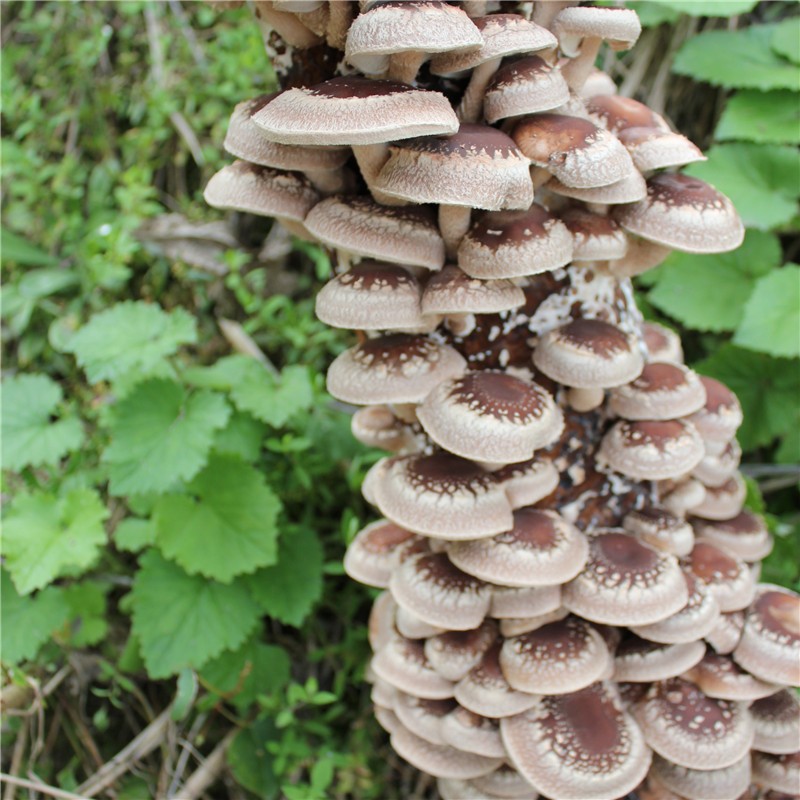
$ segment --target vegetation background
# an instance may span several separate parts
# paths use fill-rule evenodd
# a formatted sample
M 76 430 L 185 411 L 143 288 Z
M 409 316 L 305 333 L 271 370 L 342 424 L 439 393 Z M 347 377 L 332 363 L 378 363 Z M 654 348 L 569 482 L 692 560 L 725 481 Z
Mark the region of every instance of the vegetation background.
M 363 474 L 378 456 L 351 440 L 348 417 L 324 391 L 325 365 L 348 344 L 348 335 L 327 329 L 313 318 L 313 291 L 330 271 L 323 251 L 291 240 L 265 220 L 235 216 L 226 222 L 201 200 L 202 186 L 228 159 L 220 147 L 233 104 L 273 88 L 273 76 L 248 8 L 220 12 L 201 2 L 2 3 L 3 328 L 2 771 L 82 797 L 151 798 L 418 798 L 430 796 L 431 786 L 395 758 L 370 713 L 365 622 L 373 593 L 342 576 L 344 546 L 371 516 L 357 492 Z M 800 589 L 800 519 L 797 508 L 800 461 L 800 280 L 797 202 L 800 183 L 800 26 L 792 2 L 651 2 L 635 3 L 646 29 L 634 53 L 606 56 L 606 65 L 625 92 L 664 110 L 674 125 L 708 150 L 709 160 L 688 170 L 732 196 L 749 229 L 741 250 L 718 256 L 676 255 L 637 283 L 644 313 L 679 330 L 691 365 L 728 383 L 739 395 L 747 417 L 740 434 L 750 483 L 749 505 L 766 513 L 777 542 L 762 579 Z M 12 782 L 3 787 L 5 800 L 26 794 Z

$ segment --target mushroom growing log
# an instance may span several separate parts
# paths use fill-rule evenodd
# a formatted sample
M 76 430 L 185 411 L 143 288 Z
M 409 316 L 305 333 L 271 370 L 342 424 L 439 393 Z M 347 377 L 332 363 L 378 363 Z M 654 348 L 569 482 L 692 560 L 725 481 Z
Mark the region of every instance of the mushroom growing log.
M 642 322 L 629 277 L 659 264 L 672 249 L 702 254 L 738 248 L 744 229 L 730 201 L 711 186 L 675 171 L 703 154 L 642 103 L 616 96 L 612 82 L 590 69 L 604 40 L 616 50 L 633 46 L 640 28 L 634 11 L 556 3 L 499 3 L 336 1 L 307 28 L 310 16 L 260 2 L 255 7 L 283 89 L 277 95 L 237 99 L 226 147 L 239 161 L 211 179 L 205 199 L 216 207 L 275 216 L 295 233 L 332 249 L 338 273 L 319 293 L 318 315 L 334 327 L 358 329 L 361 341 L 337 358 L 328 372 L 328 390 L 339 400 L 363 407 L 352 418 L 355 436 L 388 452 L 368 473 L 362 492 L 383 516 L 354 537 L 344 567 L 355 580 L 383 589 L 369 618 L 375 715 L 403 759 L 437 778 L 440 797 L 615 800 L 633 792 L 644 798 L 732 798 L 798 790 L 798 703 L 785 686 L 800 681 L 800 597 L 786 589 L 756 583 L 757 566 L 772 544 L 762 519 L 744 509 L 735 433 L 743 418 L 737 399 L 726 387 L 683 366 L 680 340 L 668 330 Z

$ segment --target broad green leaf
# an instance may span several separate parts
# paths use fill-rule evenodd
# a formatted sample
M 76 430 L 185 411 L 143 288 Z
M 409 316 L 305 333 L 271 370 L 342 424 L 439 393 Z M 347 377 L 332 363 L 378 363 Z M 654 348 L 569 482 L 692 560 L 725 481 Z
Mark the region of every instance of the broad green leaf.
M 275 427 L 282 427 L 296 413 L 310 408 L 314 401 L 311 377 L 307 367 L 297 365 L 286 367 L 277 379 L 263 369 L 260 374 L 251 376 L 232 387 L 231 398 L 239 409 L 251 413 L 254 417 Z
M 295 527 L 284 532 L 280 541 L 278 563 L 274 566 L 264 568 L 246 577 L 246 582 L 264 612 L 289 625 L 300 626 L 322 593 L 322 576 L 323 554 L 321 545 L 314 531 L 308 528 Z
M 641 24 L 644 28 L 654 27 L 664 23 L 674 23 L 681 17 L 681 13 L 662 3 L 654 3 L 649 0 L 636 0 L 633 2 L 626 2 L 625 7 L 636 11 Z M 613 5 L 613 2 L 604 2 L 603 5 Z
M 53 632 L 65 622 L 70 611 L 63 601 L 62 590 L 57 587 L 49 587 L 32 596 L 19 596 L 7 574 L 4 570 L 0 582 L 0 655 L 4 664 L 13 665 L 34 658 L 43 644 L 49 640 Z
M 782 439 L 775 456 L 776 462 L 787 464 L 796 464 L 800 463 L 800 408 L 798 411 L 796 421 L 793 427 L 789 429 Z
M 281 690 L 289 683 L 291 662 L 287 653 L 282 647 L 262 643 L 258 635 L 248 640 L 246 644 L 234 651 L 227 651 L 207 663 L 201 671 L 201 677 L 209 690 L 221 695 L 238 708 L 243 709 L 254 703 L 258 695 L 270 695 Z
M 106 596 L 109 590 L 109 585 L 95 581 L 85 581 L 65 587 L 63 594 L 63 599 L 69 611 L 69 644 L 73 647 L 85 647 L 97 644 L 105 639 L 108 629 L 108 623 L 106 619 Z
M 189 313 L 179 307 L 167 314 L 160 306 L 143 302 L 125 301 L 97 314 L 73 336 L 67 345 L 67 351 L 75 354 L 79 365 L 85 369 L 90 382 L 95 383 L 102 380 L 111 380 L 131 372 L 145 372 L 153 367 L 164 357 L 175 353 L 181 345 L 195 342 L 197 338 L 196 323 Z
M 736 332 L 733 340 L 735 344 L 775 356 L 792 357 L 800 356 L 800 267 L 796 265 L 787 265 L 782 268 L 773 271 L 759 280 L 744 310 L 744 317 Z
M 186 488 L 185 493 L 165 496 L 156 504 L 154 515 L 158 545 L 166 556 L 176 561 L 190 574 L 198 573 L 227 584 L 236 576 L 275 563 L 277 556 L 277 516 L 281 507 L 280 501 L 266 484 L 262 474 L 234 456 L 216 455 Z
M 800 96 L 796 93 L 786 90 L 764 92 L 746 90 L 738 92 L 728 101 L 715 131 L 715 138 L 720 141 L 729 140 L 743 140 L 762 143 L 800 143 Z
M 113 542 L 117 549 L 132 552 L 138 552 L 156 543 L 156 529 L 153 520 L 128 517 L 117 525 L 113 535 Z
M 278 797 L 279 783 L 273 768 L 273 756 L 266 746 L 268 741 L 276 738 L 277 730 L 272 719 L 259 718 L 252 724 L 239 731 L 226 752 L 226 759 L 233 776 L 239 784 L 262 800 L 273 800 Z
M 714 377 L 726 384 L 738 397 L 744 412 L 744 422 L 736 435 L 745 451 L 769 444 L 776 438 L 792 430 L 797 424 L 797 399 L 800 394 L 800 369 L 797 361 L 772 357 L 726 344 L 710 357 L 693 366 L 698 372 Z
M 800 16 L 795 16 L 784 20 L 776 25 L 774 33 L 772 37 L 771 43 L 773 50 L 782 56 L 790 60 L 796 64 L 800 64 Z
M 721 331 L 734 330 L 741 321 L 745 305 L 757 280 L 768 273 L 780 263 L 781 253 L 780 243 L 775 235 L 749 230 L 741 247 L 729 253 L 702 255 L 674 252 L 657 271 L 657 282 L 646 298 L 651 304 L 689 327 L 702 331 Z
M 60 497 L 43 492 L 18 495 L 13 501 L 5 519 L 2 546 L 6 565 L 19 592 L 25 594 L 47 585 L 60 575 L 77 570 L 84 570 L 93 565 L 107 539 L 103 524 L 109 513 L 96 491 L 85 489 L 75 489 Z
M 46 464 L 55 464 L 69 452 L 79 448 L 83 440 L 83 430 L 80 420 L 72 415 L 55 420 L 51 419 L 63 397 L 61 387 L 45 375 L 19 375 L 4 380 L 2 386 L 2 454 L 3 468 L 19 470 L 27 466 L 40 466 Z
M 2 227 L 0 231 L 0 250 L 2 254 L 3 261 L 17 264 L 21 266 L 53 266 L 58 263 L 58 259 L 50 255 L 34 245 L 21 235 Z
M 109 467 L 110 493 L 118 495 L 168 491 L 176 481 L 192 479 L 207 462 L 215 431 L 226 425 L 230 410 L 223 396 L 207 391 L 199 391 L 188 395 L 178 383 L 163 379 L 152 379 L 139 384 L 111 410 L 110 421 L 111 442 L 104 452 L 102 459 Z
M 778 27 L 774 25 L 758 25 L 738 30 L 727 31 L 719 30 L 702 32 L 687 41 L 676 55 L 673 67 L 674 72 L 728 88 L 750 88 L 763 90 L 800 88 L 800 74 L 795 66 L 774 52 L 772 48 L 772 39 Z
M 696 17 L 728 17 L 748 13 L 757 5 L 759 0 L 647 0 L 647 5 L 665 6 L 677 12 Z
M 691 165 L 686 169 L 687 173 L 710 183 L 732 200 L 745 225 L 761 229 L 769 229 L 790 222 L 797 212 L 797 199 L 800 192 L 800 160 L 794 147 L 775 145 L 740 143 L 715 145 L 707 153 L 708 161 Z
M 226 426 L 217 432 L 211 448 L 216 452 L 237 455 L 247 462 L 253 462 L 258 459 L 261 449 L 262 443 L 267 431 L 266 426 L 247 413 L 237 411 L 232 414 Z
M 225 650 L 238 648 L 258 624 L 260 609 L 245 587 L 239 582 L 225 585 L 197 576 L 189 576 L 177 565 L 166 560 L 153 549 L 140 557 L 140 567 L 130 596 L 133 620 L 132 630 L 139 640 L 142 654 L 150 677 L 156 679 L 176 674 L 185 667 L 198 669 Z

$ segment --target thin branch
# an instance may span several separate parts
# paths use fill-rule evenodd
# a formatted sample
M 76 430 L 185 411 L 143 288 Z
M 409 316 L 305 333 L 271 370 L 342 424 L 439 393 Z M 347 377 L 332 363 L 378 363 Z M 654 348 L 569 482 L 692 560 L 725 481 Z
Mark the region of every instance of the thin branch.
M 231 729 L 203 763 L 189 778 L 175 798 L 182 800 L 197 800 L 214 782 L 219 776 L 225 765 L 225 754 L 233 739 L 238 732 L 238 729 Z
M 30 724 L 30 718 L 23 719 L 16 739 L 9 769 L 12 775 L 16 775 L 21 771 L 22 761 L 27 743 Z M 17 786 L 10 782 L 3 796 L 3 800 L 14 800 Z

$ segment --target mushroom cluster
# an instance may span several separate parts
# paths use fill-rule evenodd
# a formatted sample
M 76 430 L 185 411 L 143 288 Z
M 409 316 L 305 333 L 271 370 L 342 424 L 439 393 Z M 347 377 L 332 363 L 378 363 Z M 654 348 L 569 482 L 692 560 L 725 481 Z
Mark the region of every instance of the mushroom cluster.
M 369 671 L 376 716 L 400 756 L 437 779 L 442 799 L 533 798 L 612 800 L 635 790 L 645 798 L 778 798 L 800 792 L 800 703 L 786 686 L 800 683 L 800 597 L 784 589 L 758 583 L 759 563 L 772 546 L 764 521 L 746 509 L 735 433 L 743 418 L 736 398 L 726 387 L 683 366 L 680 343 L 671 331 L 641 321 L 629 278 L 661 263 L 670 251 L 724 252 L 740 245 L 744 229 L 730 201 L 711 186 L 675 171 L 704 155 L 644 104 L 616 95 L 612 81 L 592 67 L 602 42 L 622 50 L 633 46 L 641 29 L 634 11 L 561 2 L 276 2 L 253 3 L 284 87 L 280 93 L 243 102 L 234 110 L 224 147 L 238 160 L 210 179 L 205 198 L 215 207 L 276 217 L 293 234 L 331 249 L 338 273 L 317 295 L 317 314 L 326 324 L 358 331 L 358 342 L 332 362 L 326 382 L 333 397 L 356 406 L 351 429 L 360 441 L 388 452 L 367 474 L 362 493 L 383 517 L 360 531 L 347 550 L 345 568 L 350 577 L 381 590 L 368 625 L 374 654 Z M 316 64 L 304 77 L 291 64 Z

